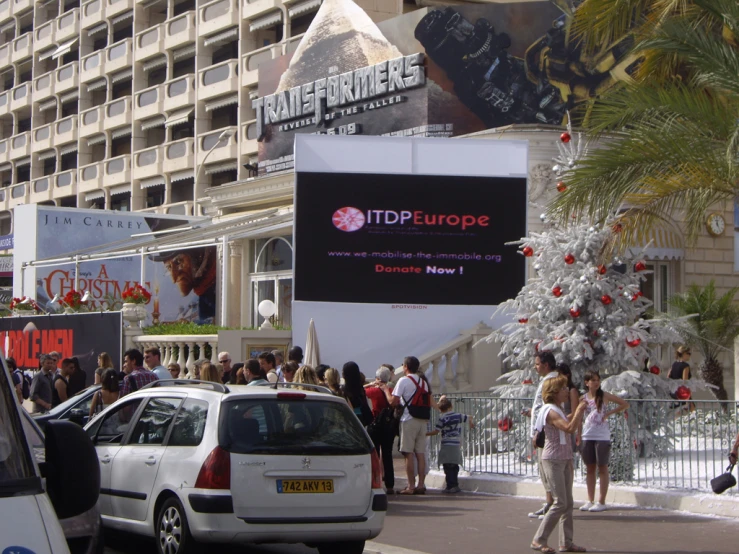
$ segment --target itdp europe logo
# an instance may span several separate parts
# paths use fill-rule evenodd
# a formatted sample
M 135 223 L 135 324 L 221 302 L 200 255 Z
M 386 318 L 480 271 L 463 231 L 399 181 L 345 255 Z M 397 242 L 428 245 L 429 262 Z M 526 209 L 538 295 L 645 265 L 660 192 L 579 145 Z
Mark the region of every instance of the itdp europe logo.
M 364 226 L 366 221 L 364 213 L 359 209 L 352 207 L 344 207 L 335 211 L 332 217 L 332 221 L 335 227 L 340 230 L 346 232 L 353 232 L 359 230 Z

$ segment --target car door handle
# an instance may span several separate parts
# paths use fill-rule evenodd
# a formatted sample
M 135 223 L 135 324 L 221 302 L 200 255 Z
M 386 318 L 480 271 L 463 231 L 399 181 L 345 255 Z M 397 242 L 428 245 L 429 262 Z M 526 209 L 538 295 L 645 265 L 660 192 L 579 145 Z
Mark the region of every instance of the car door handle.
M 104 464 L 107 464 L 111 462 L 112 460 L 112 459 L 110 455 L 106 455 L 102 458 L 100 458 L 100 462 Z
M 156 459 L 152 456 L 153 457 L 149 457 L 144 463 L 147 465 L 152 466 L 156 464 Z

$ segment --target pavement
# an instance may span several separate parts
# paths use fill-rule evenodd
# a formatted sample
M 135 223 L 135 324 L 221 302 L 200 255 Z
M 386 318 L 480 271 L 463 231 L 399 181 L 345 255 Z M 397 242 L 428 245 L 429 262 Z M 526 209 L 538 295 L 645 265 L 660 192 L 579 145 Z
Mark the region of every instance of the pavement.
M 527 518 L 527 513 L 540 507 L 541 503 L 536 499 L 464 492 L 456 495 L 446 495 L 437 490 L 429 490 L 425 496 L 391 496 L 384 530 L 380 536 L 366 544 L 365 554 L 478 554 L 527 552 L 540 521 Z M 605 512 L 593 513 L 575 511 L 575 542 L 588 548 L 589 552 L 675 554 L 699 553 L 708 554 L 736 554 L 739 550 L 739 520 L 733 518 L 709 517 L 673 511 L 616 506 Z M 155 554 L 154 541 L 111 533 L 106 533 L 106 554 Z M 218 551 L 248 554 L 307 554 L 317 552 L 302 545 L 263 545 L 265 546 L 219 548 Z M 549 541 L 549 546 L 558 547 L 556 531 Z

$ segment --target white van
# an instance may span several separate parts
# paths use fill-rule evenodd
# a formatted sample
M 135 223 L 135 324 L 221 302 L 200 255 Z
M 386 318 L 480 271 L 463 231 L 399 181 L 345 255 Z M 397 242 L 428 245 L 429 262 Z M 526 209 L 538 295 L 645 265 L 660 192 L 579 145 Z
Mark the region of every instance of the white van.
M 15 554 L 45 554 L 70 553 L 59 520 L 77 516 L 93 508 L 99 495 L 100 473 L 94 448 L 82 429 L 73 423 L 65 421 L 51 422 L 46 431 L 45 462 L 37 463 L 24 430 L 20 410 L 4 357 L 0 354 L 0 552 L 11 552 Z

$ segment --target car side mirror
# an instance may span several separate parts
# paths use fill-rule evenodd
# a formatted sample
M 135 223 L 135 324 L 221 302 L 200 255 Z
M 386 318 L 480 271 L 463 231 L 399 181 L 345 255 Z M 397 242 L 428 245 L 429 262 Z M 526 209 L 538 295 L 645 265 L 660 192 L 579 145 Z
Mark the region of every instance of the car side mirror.
M 100 470 L 96 451 L 91 441 L 84 430 L 74 423 L 63 420 L 52 420 L 47 423 L 45 434 L 46 465 L 45 470 L 46 476 L 47 492 L 58 517 L 64 519 L 79 515 L 93 508 L 97 502 L 100 489 Z
M 70 412 L 69 422 L 70 421 L 84 427 L 85 423 L 86 424 L 89 413 L 83 409 L 72 409 Z

